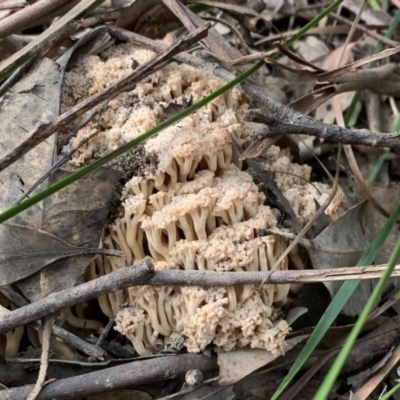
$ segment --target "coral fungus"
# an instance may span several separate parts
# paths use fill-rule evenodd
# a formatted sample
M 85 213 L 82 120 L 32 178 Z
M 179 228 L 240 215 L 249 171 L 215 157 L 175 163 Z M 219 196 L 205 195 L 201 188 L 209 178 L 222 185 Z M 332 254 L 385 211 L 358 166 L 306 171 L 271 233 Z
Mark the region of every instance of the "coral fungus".
M 244 121 L 242 117 L 248 108 L 247 100 L 238 90 L 232 89 L 195 113 L 166 129 L 145 143 L 143 151 L 157 161 L 152 165 L 144 166 L 140 173 L 129 176 L 122 191 L 118 217 L 106 228 L 101 246 L 123 250 L 123 258 L 98 256 L 88 267 L 87 280 L 151 256 L 156 269 L 173 269 L 209 271 L 270 271 L 287 246 L 284 240 L 275 236 L 257 237 L 258 228 L 275 228 L 280 212 L 265 205 L 265 197 L 247 172 L 242 170 L 242 163 L 232 149 L 230 135 L 242 144 L 256 124 Z M 138 354 L 148 354 L 176 335 L 182 338 L 188 351 L 199 352 L 211 343 L 227 351 L 248 345 L 269 350 L 276 356 L 285 351 L 284 339 L 289 330 L 287 323 L 278 317 L 280 308 L 287 302 L 289 285 L 243 285 L 234 287 L 138 287 L 103 296 L 99 300 L 102 311 L 110 317 L 116 315 L 116 329 L 128 337 Z M 194 103 L 221 86 L 222 82 L 213 76 L 185 65 L 172 63 L 142 81 L 131 92 L 122 94 L 110 102 L 67 146 L 65 151 L 79 142 L 93 124 L 100 126 L 100 133 L 77 151 L 71 161 L 71 166 L 78 166 L 95 157 L 99 157 L 143 133 L 164 119 L 164 106 L 172 101 L 182 105 L 190 98 Z M 63 109 L 109 85 L 131 72 L 132 59 L 141 64 L 153 57 L 152 52 L 127 44 L 108 48 L 101 56 L 90 56 L 80 61 L 66 76 Z M 269 151 L 269 160 L 265 168 L 272 171 L 273 176 L 301 218 L 306 219 L 315 208 L 313 197 L 321 201 L 321 196 L 329 192 L 328 186 L 320 187 L 321 193 L 311 191 L 306 182 L 310 177 L 310 167 L 293 164 L 289 155 L 274 146 Z M 276 268 L 286 270 L 289 262 L 286 258 Z M 302 180 L 286 175 L 285 171 L 301 175 Z M 127 300 L 129 305 L 119 309 Z

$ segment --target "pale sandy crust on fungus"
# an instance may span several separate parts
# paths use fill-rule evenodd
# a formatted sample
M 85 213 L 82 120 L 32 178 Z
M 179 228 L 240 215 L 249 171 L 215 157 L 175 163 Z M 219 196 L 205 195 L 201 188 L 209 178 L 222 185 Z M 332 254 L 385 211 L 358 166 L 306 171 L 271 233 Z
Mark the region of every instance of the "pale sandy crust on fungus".
M 266 152 L 266 158 L 269 161 L 260 163 L 263 168 L 269 173 L 291 205 L 303 226 L 312 218 L 316 211 L 314 199 L 321 205 L 327 201 L 331 193 L 331 187 L 326 184 L 318 182 L 311 182 L 311 167 L 307 165 L 300 165 L 292 162 L 292 157 L 287 149 L 282 150 L 276 146 L 272 146 Z M 345 196 L 339 187 L 332 201 L 327 208 L 325 212 L 330 221 L 334 221 L 343 213 L 346 202 Z
M 144 152 L 157 158 L 157 163 L 128 180 L 122 192 L 119 216 L 106 228 L 100 246 L 122 250 L 123 257 L 97 257 L 86 271 L 85 279 L 94 279 L 147 257 L 152 259 L 156 269 L 171 269 L 213 271 L 270 271 L 287 246 L 285 240 L 274 236 L 258 237 L 258 229 L 276 227 L 280 212 L 265 205 L 265 197 L 247 172 L 241 171 L 242 163 L 230 144 L 230 134 L 241 144 L 258 125 L 242 120 L 249 106 L 243 95 L 234 88 L 193 114 L 149 139 L 144 145 Z M 280 318 L 281 308 L 288 300 L 289 285 L 265 285 L 261 288 L 250 284 L 233 287 L 154 287 L 150 286 L 134 287 L 99 297 L 99 304 L 104 314 L 115 318 L 117 330 L 126 336 L 140 355 L 148 354 L 173 342 L 184 344 L 189 352 L 199 352 L 211 344 L 228 351 L 238 347 L 248 346 L 265 349 L 277 356 L 285 352 L 285 336 L 289 331 L 288 323 Z M 117 148 L 153 127 L 166 118 L 163 109 L 172 101 L 179 105 L 189 101 L 196 102 L 221 86 L 223 82 L 211 75 L 185 65 L 172 63 L 142 81 L 131 92 L 122 94 L 111 101 L 63 150 L 67 152 L 95 127 L 100 132 L 74 154 L 70 166 L 78 167 Z M 142 64 L 153 57 L 155 53 L 127 44 L 107 48 L 100 56 L 90 56 L 80 61 L 66 76 L 62 104 L 63 111 L 88 96 L 94 94 L 132 72 L 133 64 Z M 313 212 L 307 205 L 313 195 L 322 203 L 322 196 L 329 195 L 329 187 L 321 186 L 321 193 L 312 191 L 306 182 L 280 172 L 289 171 L 309 180 L 310 167 L 293 164 L 288 153 L 274 146 L 269 151 L 269 160 L 265 168 L 272 169 L 273 177 L 304 222 Z M 287 257 L 276 268 L 283 270 L 288 268 Z M 297 205 L 295 197 L 299 195 L 303 197 Z
M 104 155 L 140 135 L 156 125 L 165 118 L 162 106 L 174 99 L 178 104 L 183 102 L 183 98 L 196 102 L 220 87 L 224 83 L 212 75 L 188 66 L 172 63 L 141 81 L 131 92 L 122 94 L 110 101 L 105 110 L 97 114 L 85 128 L 80 130 L 76 136 L 63 150 L 67 151 L 81 141 L 84 136 L 96 126 L 101 131 L 77 152 L 72 160 L 72 165 L 78 167 L 94 157 Z M 116 82 L 133 71 L 132 65 L 134 61 L 141 64 L 151 59 L 156 53 L 128 44 L 123 44 L 118 46 L 114 46 L 102 53 L 102 57 L 94 55 L 84 58 L 70 71 L 66 73 L 62 101 L 62 112 L 88 96 L 92 95 Z M 197 126 L 202 126 L 207 121 L 217 123 L 209 126 L 208 131 L 217 136 L 216 130 L 226 128 L 225 138 L 220 138 L 220 146 L 224 147 L 227 133 L 232 133 L 242 142 L 257 124 L 243 121 L 242 117 L 248 108 L 245 98 L 239 91 L 232 89 L 216 99 L 200 110 L 168 130 L 173 131 L 181 128 L 188 133 Z M 147 151 L 155 150 L 162 160 L 165 160 L 164 148 L 157 152 L 158 142 L 157 137 L 146 142 Z M 175 143 L 176 153 L 172 157 L 179 157 L 179 143 Z M 178 140 L 188 142 L 188 137 L 182 137 Z M 206 135 L 203 129 L 200 129 L 200 136 Z M 225 146 L 225 151 L 232 151 Z
M 123 249 L 126 259 L 133 260 L 134 246 L 128 244 L 126 232 L 144 232 L 140 236 L 145 242 L 157 269 L 177 269 L 211 271 L 269 271 L 287 246 L 285 241 L 277 237 L 257 237 L 257 229 L 276 227 L 278 212 L 264 205 L 264 197 L 247 173 L 230 164 L 218 177 L 208 169 L 195 174 L 192 181 L 175 183 L 168 190 L 149 195 L 147 207 L 145 198 L 142 194 L 129 197 L 125 191 L 125 218 L 119 220 L 110 227 L 110 237 L 113 247 Z M 185 339 L 184 343 L 189 352 L 199 352 L 211 343 L 226 350 L 248 345 L 266 349 L 276 355 L 284 353 L 284 338 L 289 329 L 285 322 L 277 320 L 278 309 L 286 303 L 290 285 L 266 285 L 261 289 L 249 284 L 235 287 L 219 288 L 185 287 L 153 287 L 149 286 L 127 289 L 130 305 L 116 314 L 116 329 L 130 338 L 137 351 L 141 353 L 153 351 L 160 338 L 169 336 L 173 333 L 180 333 Z M 131 216 L 126 210 L 133 205 L 141 204 Z M 287 269 L 286 258 L 277 268 Z M 138 348 L 137 340 L 141 333 L 142 341 Z M 132 186 L 129 181 L 125 187 Z M 138 309 L 146 311 L 138 313 Z

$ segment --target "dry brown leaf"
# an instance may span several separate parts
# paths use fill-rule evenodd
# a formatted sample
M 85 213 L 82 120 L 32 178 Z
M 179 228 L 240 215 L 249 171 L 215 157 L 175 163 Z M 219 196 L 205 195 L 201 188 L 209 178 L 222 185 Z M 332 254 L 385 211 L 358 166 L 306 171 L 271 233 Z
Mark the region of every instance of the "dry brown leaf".
M 386 186 L 376 182 L 368 182 L 370 191 L 380 205 L 386 209 L 389 213 L 392 212 L 399 202 L 400 196 L 400 185 L 398 182 L 394 182 L 388 186 Z M 369 202 L 367 205 L 361 221 L 367 239 L 370 240 L 375 236 L 387 220 L 382 214 L 375 210 Z M 396 224 L 398 225 L 392 230 L 381 249 L 381 250 L 375 260 L 377 264 L 387 262 L 398 240 L 400 224 Z M 363 198 L 362 193 L 358 193 L 359 198 Z
M 400 90 L 399 78 L 400 72 L 400 68 L 398 64 L 391 63 L 379 67 L 343 73 L 343 74 L 330 79 L 331 83 L 319 85 L 311 92 L 297 99 L 290 104 L 293 108 L 300 112 L 307 114 L 309 113 L 332 97 L 341 93 L 350 92 L 358 90 L 370 90 L 371 92 L 384 95 L 399 96 Z
M 104 27 L 95 29 L 83 37 L 68 51 L 61 57 L 54 62 L 47 58 L 38 61 L 31 72 L 29 73 L 17 83 L 5 94 L 0 103 L 0 119 L 2 123 L 0 127 L 0 157 L 4 156 L 8 151 L 28 139 L 31 131 L 36 125 L 53 119 L 59 114 L 61 90 L 65 69 L 68 64 L 76 61 L 83 53 L 92 54 L 94 48 L 98 48 L 98 38 L 102 39 L 100 44 L 108 43 L 110 38 Z M 21 195 L 25 192 L 51 168 L 56 139 L 52 137 L 32 149 L 10 167 L 0 171 L 0 211 L 4 211 L 18 200 Z M 29 210 L 18 215 L 11 221 L 18 224 L 25 224 L 37 228 L 41 227 L 41 204 L 32 206 Z M 36 193 L 44 188 L 47 184 L 47 180 L 32 192 Z
M 314 239 L 310 241 L 310 246 L 306 245 L 306 239 L 302 243 L 308 250 L 314 269 L 320 269 L 332 267 L 345 267 L 355 265 L 368 246 L 368 242 L 365 237 L 361 227 L 360 220 L 367 203 L 360 203 L 347 211 L 337 220 L 330 225 Z M 346 304 L 342 311 L 346 315 L 354 316 L 358 314 L 363 308 L 371 292 L 371 282 L 367 281 L 362 281 L 350 299 Z M 325 285 L 333 298 L 341 286 L 343 282 L 326 282 Z
M 298 242 L 307 249 L 314 269 L 318 269 L 346 267 L 356 265 L 359 259 L 368 246 L 368 242 L 364 235 L 360 222 L 362 214 L 365 212 L 366 202 L 362 202 L 346 211 L 340 218 L 331 224 L 317 236 L 311 240 L 303 238 Z M 355 292 L 345 306 L 342 311 L 345 315 L 354 316 L 360 312 L 368 299 L 372 289 L 370 281 L 365 280 L 360 283 Z M 336 294 L 343 282 L 325 282 L 324 284 L 332 297 Z M 267 230 L 271 233 L 292 239 L 296 239 L 296 235 L 290 234 L 276 230 Z
M 392 353 L 391 356 L 384 366 L 369 379 L 356 393 L 357 399 L 362 400 L 366 400 L 370 397 L 372 393 L 382 382 L 391 370 L 399 363 L 400 359 L 400 346 L 397 346 Z
M 322 64 L 322 69 L 326 70 L 330 70 L 335 69 L 340 65 L 341 66 L 349 63 L 353 61 L 354 59 L 352 51 L 356 43 L 355 42 L 347 44 L 344 48 L 344 45 L 340 46 L 327 55 L 324 60 Z
M 318 81 L 322 82 L 331 80 L 336 77 L 341 75 L 344 73 L 356 71 L 358 68 L 384 58 L 397 54 L 400 50 L 400 46 L 395 47 L 387 49 L 373 55 L 367 56 L 361 59 L 332 70 L 319 74 Z
M 243 348 L 228 352 L 218 352 L 218 364 L 220 368 L 220 384 L 232 384 L 247 376 L 256 370 L 268 364 L 277 358 L 269 352 L 262 349 L 257 349 Z M 285 341 L 286 351 L 288 351 L 308 337 L 308 335 L 303 335 Z
M 16 283 L 18 287 L 30 301 L 35 301 L 51 293 L 73 286 L 80 277 L 93 257 L 93 253 L 86 255 L 84 249 L 89 248 L 97 248 L 100 238 L 109 210 L 110 200 L 121 173 L 107 168 L 100 168 L 63 189 L 45 200 L 42 216 L 43 220 L 42 227 L 45 231 L 79 248 L 82 252 L 66 257 L 61 257 L 49 265 L 43 263 L 42 268 L 37 268 L 39 272 L 21 281 Z M 51 177 L 50 184 L 65 177 L 70 172 L 58 171 Z
M 106 27 L 104 26 L 100 26 L 90 30 L 80 37 L 78 41 L 64 55 L 57 59 L 57 63 L 62 65 L 66 64 L 70 67 L 83 58 L 95 54 L 99 53 L 114 43 L 114 39 L 110 35 Z
M 336 119 L 335 115 L 332 111 L 333 108 L 332 99 L 328 99 L 316 109 L 315 118 L 316 119 L 325 123 L 330 124 L 334 124 Z M 352 101 L 354 96 L 354 92 L 348 92 L 346 93 L 342 93 L 338 95 L 340 105 L 342 110 L 345 111 L 350 105 Z
M 398 96 L 400 92 L 400 88 L 398 76 L 400 75 L 399 64 L 390 63 L 379 67 L 344 73 L 342 75 L 330 78 L 329 79 L 330 82 L 335 85 L 336 92 L 339 93 L 347 91 L 360 90 L 369 90 L 375 93 L 389 95 Z
M 86 254 L 98 254 L 104 251 L 97 248 L 91 249 L 73 246 L 62 240 L 48 233 L 41 230 L 20 225 L 4 223 L 0 225 L 0 240 L 1 244 L 0 255 L 0 286 L 8 285 L 33 274 L 46 266 L 63 259 L 77 255 Z
M 0 41 L 0 62 L 1 62 L 9 57 L 16 52 L 23 48 L 29 41 L 30 40 L 28 40 L 22 36 L 15 35 L 11 35 L 6 38 Z
M 58 113 L 63 72 L 59 64 L 48 59 L 43 59 L 37 63 L 35 70 L 20 81 L 5 94 L 0 104 L 0 153 L 1 157 L 29 136 L 29 131 L 39 122 L 44 122 L 56 117 Z M 10 168 L 0 171 L 0 210 L 4 211 L 14 203 L 26 189 L 31 187 L 51 166 L 54 147 L 54 138 L 49 138 L 19 160 Z M 39 228 L 41 223 L 40 205 L 36 205 L 12 219 L 14 223 L 25 224 Z M 42 183 L 36 191 L 42 190 L 46 186 Z
M 297 41 L 293 44 L 293 48 L 297 51 L 299 55 L 310 62 L 314 62 L 330 53 L 329 48 L 325 44 L 325 43 L 315 36 L 308 36 L 303 40 Z
M 375 93 L 397 96 L 400 92 L 400 87 L 398 83 L 399 68 L 397 64 L 390 64 L 380 67 L 361 70 L 356 69 L 360 67 L 375 61 L 400 52 L 400 45 L 372 55 L 327 72 L 317 74 L 317 83 L 312 91 L 292 102 L 290 106 L 296 110 L 303 113 L 308 114 L 323 104 L 332 97 L 341 93 L 349 92 L 359 90 L 369 90 Z M 340 53 L 331 53 L 325 62 L 331 64 L 336 60 Z M 346 59 L 351 55 L 348 52 Z
M 80 249 L 75 255 L 67 253 L 48 259 L 35 258 L 34 268 L 16 272 L 11 281 L 24 279 L 17 284 L 24 295 L 32 301 L 39 299 L 45 295 L 74 285 L 94 255 L 85 255 L 85 248 L 96 248 L 108 213 L 110 200 L 119 176 L 115 170 L 103 169 L 93 173 L 46 200 L 43 204 L 39 204 L 13 218 L 12 222 L 24 226 L 28 229 L 37 228 L 45 232 L 41 237 L 45 246 L 48 234 L 54 235 L 58 239 Z M 67 64 L 75 61 L 84 54 L 92 54 L 109 42 L 109 36 L 104 27 L 90 32 L 79 40 L 71 49 L 55 62 L 45 59 L 39 62 L 35 70 L 20 81 L 4 96 L 1 104 L 0 115 L 7 123 L 0 127 L 0 137 L 1 147 L 5 152 L 24 140 L 29 131 L 40 121 L 58 116 L 63 76 Z M 4 210 L 16 202 L 18 198 L 49 170 L 52 164 L 56 138 L 51 138 L 33 149 L 10 167 L 0 172 L 0 189 L 3 195 L 0 199 L 0 209 Z M 67 174 L 58 170 L 51 178 L 51 182 L 57 181 Z M 9 239 L 5 234 L 0 239 L 0 248 L 4 247 Z M 33 192 L 41 190 L 47 185 L 47 180 Z M 24 254 L 24 247 L 20 243 L 20 252 Z M 30 231 L 37 235 L 35 230 Z
M 281 53 L 286 56 L 293 61 L 301 65 L 306 67 L 310 67 L 313 71 L 317 71 L 320 73 L 324 72 L 324 70 L 317 66 L 311 63 L 307 60 L 299 56 L 295 53 L 288 49 L 283 41 L 278 41 L 273 43 L 274 47 Z
M 360 19 L 369 25 L 384 25 L 382 26 L 388 25 L 392 22 L 389 15 L 382 11 L 376 11 L 369 7 L 365 7 L 362 11 Z M 360 6 L 360 2 L 357 0 L 344 0 L 343 6 L 355 14 L 359 13 Z

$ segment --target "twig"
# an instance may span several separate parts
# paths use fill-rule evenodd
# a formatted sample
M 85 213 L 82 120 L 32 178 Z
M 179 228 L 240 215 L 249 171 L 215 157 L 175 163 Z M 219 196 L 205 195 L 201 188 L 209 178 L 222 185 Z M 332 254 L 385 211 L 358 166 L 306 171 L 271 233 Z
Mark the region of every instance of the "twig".
M 33 57 L 32 59 L 22 65 L 13 72 L 4 82 L 0 87 L 0 97 L 1 97 L 15 84 L 19 81 L 24 74 L 33 65 L 37 58 Z
M 105 101 L 110 101 L 120 93 L 133 90 L 137 82 L 141 80 L 169 63 L 172 57 L 196 43 L 207 35 L 210 25 L 209 22 L 206 26 L 198 29 L 192 33 L 190 33 L 179 39 L 172 45 L 159 54 L 147 63 L 143 64 L 126 77 L 96 94 L 89 97 L 67 111 L 58 117 L 48 122 L 42 122 L 30 133 L 29 137 L 18 145 L 3 157 L 0 161 L 0 170 L 4 169 L 17 160 L 31 149 L 53 134 L 58 129 L 67 125 L 76 118 L 81 116 L 87 111 Z
M 198 369 L 204 372 L 218 370 L 218 365 L 215 357 L 208 357 L 203 355 L 187 354 L 175 356 L 169 356 L 137 361 L 74 377 L 59 380 L 48 384 L 43 389 L 36 400 L 50 400 L 56 398 L 71 399 L 75 399 L 119 389 L 147 384 L 153 384 L 158 381 L 163 381 L 170 378 L 183 377 L 189 369 Z M 33 385 L 26 385 L 26 386 L 0 391 L 0 399 L 25 400 Z
M 54 325 L 52 329 L 52 334 L 56 337 L 62 340 L 76 349 L 89 356 L 94 358 L 98 360 L 103 360 L 107 353 L 106 351 L 101 348 L 89 343 L 57 325 Z M 20 308 L 25 306 L 30 303 L 10 286 L 5 286 L 0 288 L 0 292 L 12 302 L 16 306 Z M 41 328 L 41 321 L 33 321 L 30 325 L 37 330 Z
M 203 17 L 203 19 L 207 21 L 211 21 L 222 24 L 232 30 L 237 37 L 241 45 L 246 51 L 249 55 L 251 53 L 251 49 L 249 47 L 246 43 L 242 35 L 236 27 L 223 19 L 210 16 Z
M 93 299 L 109 292 L 114 292 L 120 289 L 132 286 L 151 285 L 158 285 L 209 286 L 226 286 L 250 284 L 260 284 L 264 281 L 272 284 L 339 281 L 353 279 L 372 279 L 379 278 L 381 273 L 387 266 L 386 264 L 361 268 L 362 267 L 353 267 L 318 270 L 302 270 L 255 272 L 239 272 L 185 271 L 178 270 L 154 271 L 150 260 L 145 260 L 138 265 L 127 267 L 83 284 L 54 293 L 44 298 L 2 316 L 0 320 L 0 333 L 31 322 L 48 314 L 56 312 L 66 307 L 70 307 L 79 303 Z M 394 270 L 393 276 L 400 276 L 400 264 Z
M 20 30 L 25 28 L 27 23 L 32 20 L 39 18 L 54 10 L 68 2 L 68 0 L 43 0 L 35 3 L 7 17 L 0 21 L 0 38 L 3 38 L 7 36 L 12 33 L 18 32 Z
M 369 29 L 363 25 L 359 24 L 354 25 L 354 21 L 351 21 L 333 12 L 331 12 L 328 16 L 334 19 L 349 26 L 355 26 L 356 30 L 358 30 L 373 38 L 382 43 L 390 47 L 395 47 L 399 45 L 399 42 L 396 41 L 379 34 L 371 29 Z
M 101 346 L 102 343 L 107 336 L 108 334 L 115 322 L 115 319 L 111 317 L 109 321 L 103 330 L 102 329 L 101 334 L 96 343 L 96 346 Z
M 293 225 L 295 232 L 298 233 L 303 229 L 293 209 L 290 204 L 286 198 L 281 192 L 279 188 L 273 180 L 264 172 L 256 161 L 249 159 L 247 161 L 249 165 L 254 171 L 263 184 L 269 189 L 281 204 L 283 207 L 285 212 L 289 215 Z M 234 147 L 242 156 L 243 150 L 231 134 L 231 141 Z
M 24 62 L 40 52 L 48 48 L 59 40 L 76 32 L 89 23 L 97 21 L 97 18 L 87 19 L 85 23 L 81 21 L 71 21 L 76 17 L 96 1 L 97 0 L 81 0 L 78 4 L 59 19 L 57 20 L 45 31 L 20 50 L 2 62 L 0 64 L 0 75 L 8 73 L 13 68 L 20 65 Z M 68 2 L 67 6 L 76 4 L 76 1 L 72 2 Z
M 97 360 L 104 360 L 107 354 L 107 352 L 102 348 L 87 342 L 79 337 L 73 334 L 60 326 L 54 325 L 52 329 L 52 334 L 56 337 L 62 340 L 74 348 L 80 351 L 84 354 Z
M 400 134 L 386 133 L 372 133 L 366 129 L 352 129 L 342 128 L 336 125 L 326 124 L 311 117 L 300 113 L 289 107 L 275 100 L 258 87 L 248 82 L 242 82 L 238 88 L 248 96 L 260 107 L 266 110 L 277 120 L 281 120 L 284 124 L 279 126 L 279 133 L 277 127 L 272 130 L 269 126 L 261 132 L 256 132 L 250 136 L 259 139 L 276 136 L 287 133 L 286 129 L 294 127 L 290 133 L 297 134 L 305 134 L 314 136 L 347 144 L 363 144 L 369 146 L 382 147 L 387 146 L 396 148 L 400 147 Z M 179 61 L 200 69 L 206 70 L 225 81 L 233 80 L 234 76 L 223 68 L 217 65 L 206 62 L 192 55 L 186 53 L 182 53 L 173 58 Z M 110 34 L 122 40 L 137 44 L 159 52 L 165 49 L 165 45 L 129 31 L 113 26 L 108 26 L 107 28 Z
M 372 133 L 366 129 L 349 129 L 335 125 L 330 125 L 319 122 L 312 118 L 300 114 L 289 122 L 278 119 L 278 117 L 263 113 L 259 110 L 251 110 L 245 115 L 245 120 L 267 124 L 269 125 L 251 134 L 253 138 L 260 140 L 271 137 L 279 136 L 285 134 L 304 134 L 317 137 L 321 139 L 352 145 L 359 144 L 376 147 L 383 147 L 387 146 L 396 148 L 400 148 L 400 133 L 395 134 L 389 133 Z
M 6 0 L 0 3 L 0 10 L 10 9 L 15 8 L 19 8 L 27 6 L 29 4 L 24 0 Z
M 14 327 L 26 324 L 41 318 L 51 313 L 55 313 L 63 308 L 70 307 L 76 304 L 96 298 L 108 292 L 114 292 L 118 290 L 135 284 L 136 281 L 138 285 L 144 285 L 154 270 L 150 260 L 145 260 L 139 264 L 117 271 L 119 274 L 110 274 L 80 285 L 57 292 L 53 293 L 46 297 L 28 305 L 6 314 L 0 320 L 0 334 Z
M 56 162 L 32 185 L 11 205 L 19 204 L 21 202 L 41 184 L 54 172 L 58 169 L 69 160 L 72 156 L 80 147 L 86 143 L 94 136 L 100 133 L 98 129 L 94 128 L 90 133 L 81 139 L 81 141 L 66 154 L 65 154 Z M 94 115 L 92 113 L 91 117 Z
M 272 267 L 271 270 L 275 270 L 290 252 L 300 241 L 310 230 L 317 221 L 321 216 L 332 201 L 335 195 L 339 185 L 339 164 L 338 162 L 332 189 L 328 199 L 324 202 L 307 223 L 297 235 L 294 240 L 292 240 L 288 247 L 284 251 L 279 257 L 278 259 Z M 261 283 L 263 284 L 266 282 L 264 281 Z
M 40 368 L 38 378 L 34 386 L 28 396 L 26 400 L 35 400 L 38 396 L 45 382 L 46 375 L 49 363 L 48 364 L 49 356 L 50 344 L 51 334 L 52 328 L 54 324 L 56 315 L 54 314 L 47 317 L 44 326 L 42 333 L 42 353 L 41 357 Z
M 185 6 L 179 0 L 162 0 L 162 2 L 180 21 L 185 28 L 190 32 L 194 31 L 205 24 L 204 20 Z M 208 35 L 202 41 L 202 45 L 204 48 L 212 53 L 221 54 L 226 58 L 231 59 L 236 59 L 242 55 L 238 50 L 233 47 L 213 28 L 208 30 Z M 237 70 L 243 72 L 245 68 L 238 67 Z

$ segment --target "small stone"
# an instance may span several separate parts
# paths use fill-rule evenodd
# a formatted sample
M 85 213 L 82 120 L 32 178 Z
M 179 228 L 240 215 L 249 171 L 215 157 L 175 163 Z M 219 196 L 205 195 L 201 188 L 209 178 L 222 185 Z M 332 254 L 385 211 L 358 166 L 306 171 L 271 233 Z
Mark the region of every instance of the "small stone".
M 201 371 L 197 369 L 193 369 L 195 370 L 189 370 L 186 374 L 185 379 L 186 383 L 190 386 L 196 386 L 202 383 L 203 381 L 203 375 Z

